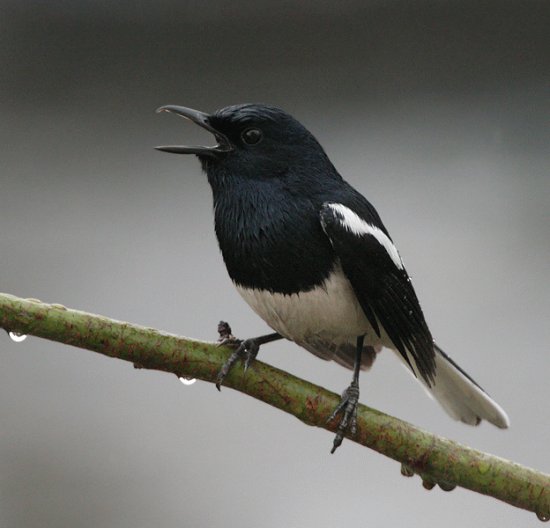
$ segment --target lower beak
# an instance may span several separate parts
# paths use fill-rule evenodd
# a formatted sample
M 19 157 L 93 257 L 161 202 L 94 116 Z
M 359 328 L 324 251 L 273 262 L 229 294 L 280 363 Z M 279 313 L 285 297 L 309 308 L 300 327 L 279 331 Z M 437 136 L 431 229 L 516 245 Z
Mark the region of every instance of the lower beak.
M 219 142 L 213 146 L 159 146 L 154 148 L 160 151 L 179 154 L 195 154 L 199 156 L 208 156 L 215 157 L 224 153 L 230 152 L 233 148 L 227 137 L 216 130 L 210 123 L 210 115 L 190 108 L 172 105 L 167 105 L 157 109 L 157 113 L 166 112 L 174 113 L 191 121 L 212 133 Z

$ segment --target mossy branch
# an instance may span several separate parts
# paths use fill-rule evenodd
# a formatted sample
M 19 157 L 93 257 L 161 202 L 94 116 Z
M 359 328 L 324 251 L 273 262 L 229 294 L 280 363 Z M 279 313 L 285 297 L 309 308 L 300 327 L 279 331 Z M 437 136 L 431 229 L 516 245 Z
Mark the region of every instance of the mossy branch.
M 550 520 L 550 476 L 498 457 L 478 451 L 450 440 L 432 434 L 361 404 L 358 410 L 358 433 L 352 440 L 402 463 L 403 475 L 420 474 L 427 489 L 438 483 L 442 489 L 451 489 L 456 485 L 493 497 L 510 504 L 536 513 L 540 520 Z M 214 384 L 219 369 L 228 356 L 230 350 L 217 344 L 194 340 L 123 322 L 30 299 L 23 299 L 7 294 L 0 294 L 0 326 L 8 331 L 36 336 L 90 350 L 112 357 L 128 361 L 139 367 L 164 371 L 178 376 L 195 377 Z M 339 396 L 324 389 L 257 360 L 245 374 L 241 368 L 234 368 L 225 379 L 225 385 L 269 404 L 293 415 L 305 423 L 333 431 L 336 424 L 325 422 L 339 401 Z

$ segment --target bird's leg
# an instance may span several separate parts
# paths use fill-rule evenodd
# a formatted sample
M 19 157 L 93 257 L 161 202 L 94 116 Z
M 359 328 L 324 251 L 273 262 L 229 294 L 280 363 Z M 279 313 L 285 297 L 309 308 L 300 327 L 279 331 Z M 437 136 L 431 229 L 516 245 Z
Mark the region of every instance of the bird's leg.
M 357 337 L 357 344 L 353 378 L 351 384 L 343 393 L 340 402 L 326 422 L 332 421 L 338 414 L 342 413 L 342 417 L 338 426 L 334 440 L 331 454 L 333 454 L 343 441 L 344 435 L 348 429 L 352 435 L 355 435 L 357 430 L 357 407 L 359 400 L 359 374 L 361 363 L 364 339 L 364 335 Z
M 219 344 L 231 346 L 236 348 L 221 368 L 217 376 L 216 386 L 218 390 L 221 390 L 221 386 L 225 378 L 238 359 L 245 359 L 244 368 L 245 372 L 256 357 L 261 345 L 283 338 L 280 334 L 274 333 L 254 338 L 244 340 L 240 340 L 234 337 L 231 333 L 231 329 L 227 323 L 220 322 L 218 329 L 220 336 Z

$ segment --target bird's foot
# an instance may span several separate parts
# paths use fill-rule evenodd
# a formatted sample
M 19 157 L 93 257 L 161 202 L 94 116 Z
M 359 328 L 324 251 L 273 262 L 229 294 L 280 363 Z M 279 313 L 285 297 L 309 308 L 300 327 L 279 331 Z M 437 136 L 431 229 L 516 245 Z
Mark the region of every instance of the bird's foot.
M 220 341 L 220 345 L 228 345 L 236 348 L 217 374 L 216 388 L 221 391 L 221 386 L 225 378 L 235 363 L 240 359 L 244 359 L 244 371 L 246 372 L 249 367 L 256 357 L 260 347 L 260 343 L 255 339 L 238 340 L 231 335 L 231 338 Z
M 343 393 L 340 402 L 326 422 L 331 422 L 338 414 L 342 414 L 342 417 L 338 426 L 331 453 L 332 455 L 342 443 L 344 436 L 348 430 L 353 435 L 355 435 L 357 431 L 357 407 L 359 400 L 359 388 L 358 383 L 352 382 L 350 386 Z
M 228 346 L 235 349 L 218 373 L 216 385 L 217 389 L 221 391 L 221 385 L 234 364 L 239 359 L 244 359 L 244 369 L 245 373 L 256 357 L 259 351 L 260 345 L 282 339 L 281 334 L 274 333 L 254 338 L 243 340 L 238 339 L 233 336 L 230 325 L 226 322 L 220 321 L 218 328 L 219 337 L 218 342 L 219 346 Z

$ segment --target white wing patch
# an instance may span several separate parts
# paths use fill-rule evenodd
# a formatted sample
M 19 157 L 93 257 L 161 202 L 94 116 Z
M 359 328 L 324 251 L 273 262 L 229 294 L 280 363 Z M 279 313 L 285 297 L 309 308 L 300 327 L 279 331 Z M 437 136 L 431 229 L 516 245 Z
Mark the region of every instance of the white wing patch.
M 345 229 L 358 236 L 370 235 L 374 237 L 385 249 L 395 265 L 400 269 L 404 269 L 404 265 L 396 247 L 386 234 L 379 228 L 366 222 L 353 211 L 344 205 L 336 203 L 325 204 L 336 212 L 340 223 Z

